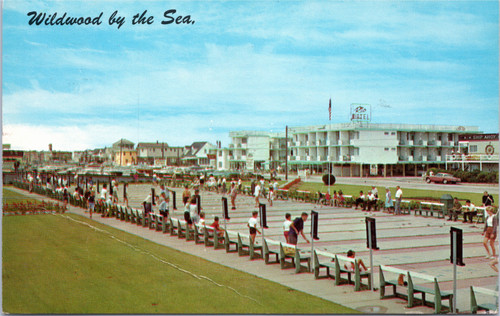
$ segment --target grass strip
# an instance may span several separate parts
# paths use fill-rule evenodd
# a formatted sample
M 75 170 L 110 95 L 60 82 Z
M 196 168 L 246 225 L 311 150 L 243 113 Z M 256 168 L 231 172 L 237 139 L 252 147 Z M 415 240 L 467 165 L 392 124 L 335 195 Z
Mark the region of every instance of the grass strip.
M 460 192 L 448 191 L 426 190 L 405 188 L 403 183 L 401 187 L 403 191 L 403 199 L 412 199 L 423 200 L 430 199 L 439 200 L 443 194 L 449 194 L 453 197 L 458 197 L 459 200 L 463 201 L 470 199 L 473 204 L 477 206 L 482 206 L 482 198 L 483 194 L 481 193 Z M 361 185 L 339 184 L 334 184 L 330 189 L 332 196 L 335 189 L 337 191 L 342 190 L 345 195 L 351 195 L 356 198 L 361 190 L 366 193 L 372 189 L 371 185 Z M 313 193 L 320 191 L 324 193 L 328 191 L 328 186 L 321 183 L 307 182 L 300 182 L 298 189 L 301 190 L 309 191 Z M 385 186 L 376 186 L 379 193 L 379 198 L 385 201 Z M 396 192 L 396 187 L 390 187 L 393 200 Z M 489 192 L 494 198 L 496 204 L 498 204 L 498 194 L 491 194 L 494 192 Z
M 192 256 L 152 242 L 139 237 L 95 222 L 74 214 L 60 215 L 3 216 L 3 311 L 10 313 L 64 314 L 153 313 L 279 313 L 357 313 L 357 311 L 289 288 L 273 282 Z M 98 229 L 94 229 L 74 220 L 86 223 Z

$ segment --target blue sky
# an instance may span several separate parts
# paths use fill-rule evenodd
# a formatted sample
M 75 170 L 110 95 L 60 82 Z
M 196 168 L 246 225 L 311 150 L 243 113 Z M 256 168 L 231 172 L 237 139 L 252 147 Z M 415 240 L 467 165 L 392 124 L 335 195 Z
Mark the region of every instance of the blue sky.
M 327 3 L 294 1 L 37 1 L 3 0 L 3 81 L 2 85 L 3 143 L 9 143 L 16 149 L 46 149 L 51 142 L 55 150 L 78 150 L 108 146 L 122 137 L 135 142 L 163 141 L 176 146 L 203 140 L 212 141 L 221 140 L 224 146 L 229 143 L 228 131 L 249 130 L 284 131 L 285 126 L 328 124 L 328 100 L 332 98 L 333 114 L 332 123 L 348 122 L 350 103 L 366 103 L 372 105 L 372 122 L 459 125 L 473 125 L 486 132 L 498 132 L 499 85 L 498 60 L 498 1 L 331 1 Z M 96 17 L 103 11 L 101 26 L 37 26 L 28 24 L 30 11 L 78 17 Z M 179 16 L 191 15 L 193 25 L 162 25 L 163 12 L 175 8 Z M 132 16 L 145 10 L 155 18 L 152 25 L 131 25 Z M 107 20 L 116 9 L 126 22 L 119 30 Z

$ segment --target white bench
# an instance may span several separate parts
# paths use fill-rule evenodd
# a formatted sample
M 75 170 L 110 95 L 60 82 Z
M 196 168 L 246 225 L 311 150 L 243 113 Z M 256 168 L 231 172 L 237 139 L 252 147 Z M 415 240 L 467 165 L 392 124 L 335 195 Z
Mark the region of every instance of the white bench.
M 309 273 L 311 270 L 311 256 L 306 253 L 301 251 L 297 246 L 292 244 L 284 243 L 270 239 L 265 239 L 264 256 L 266 258 L 266 247 L 269 254 L 277 254 L 277 260 L 279 261 L 281 269 L 286 269 L 286 259 L 291 259 L 291 263 L 295 268 L 295 273 L 299 273 L 302 267 L 301 263 L 306 261 L 307 265 L 306 268 Z M 269 249 L 268 245 L 278 246 L 278 249 Z
M 364 277 L 368 279 L 368 288 L 371 288 L 371 271 L 366 271 L 360 272 L 358 260 L 357 258 L 350 258 L 346 256 L 340 255 L 335 255 L 335 285 L 339 285 L 342 284 L 341 274 L 346 273 L 348 277 L 347 282 L 348 284 L 352 284 L 352 274 L 354 274 L 354 281 L 355 291 L 360 291 L 362 285 L 361 281 Z M 349 264 L 354 264 L 354 270 L 347 268 L 343 265 L 340 264 L 341 261 L 351 263 Z
M 238 233 L 231 231 L 226 230 L 225 233 L 224 239 L 225 243 L 225 247 L 226 253 L 233 252 L 238 252 Z M 231 250 L 231 245 L 235 245 L 235 250 Z M 233 237 L 235 238 L 231 238 L 230 235 Z
M 420 207 L 419 209 L 415 209 L 415 214 L 416 216 L 418 211 L 420 213 L 419 214 L 423 216 L 423 212 L 425 212 L 425 216 L 433 216 L 434 212 L 438 213 L 438 218 L 444 218 L 447 212 L 447 210 L 445 210 L 444 205 L 443 203 L 429 202 L 420 202 Z
M 219 232 L 216 231 L 214 227 L 204 225 L 203 229 L 204 241 L 205 247 L 212 246 L 216 249 L 224 247 L 225 242 L 224 241 L 224 237 L 220 236 L 219 237 Z
M 470 288 L 470 297 L 471 313 L 477 313 L 478 310 L 493 311 L 498 311 L 498 291 L 491 290 L 489 289 L 472 286 Z M 484 303 L 478 304 L 477 302 L 475 293 L 478 293 L 494 297 L 495 299 L 495 303 Z
M 380 265 L 379 277 L 380 281 L 380 299 L 391 297 L 402 297 L 407 299 L 409 308 L 415 306 L 415 293 L 421 293 L 422 297 L 422 305 L 426 305 L 425 295 L 428 294 L 434 295 L 434 303 L 435 313 L 441 313 L 443 308 L 442 303 L 443 299 L 449 299 L 449 311 L 453 310 L 453 293 L 440 291 L 437 278 L 428 275 L 410 271 L 388 266 Z M 399 276 L 401 274 L 406 275 L 407 279 L 407 285 L 402 286 L 407 288 L 407 294 L 397 292 L 397 287 L 401 286 L 398 282 L 398 278 L 389 280 L 385 278 L 384 271 L 393 273 Z M 422 279 L 428 281 L 429 283 L 433 283 L 433 287 L 427 287 L 418 285 L 414 285 L 412 277 Z M 393 296 L 385 296 L 385 286 L 393 286 Z
M 245 251 L 244 248 L 248 248 L 248 253 L 250 257 L 251 260 L 255 259 L 256 255 L 256 251 L 254 250 L 261 250 L 261 256 L 262 254 L 262 246 L 260 245 L 256 245 L 252 240 L 250 236 L 251 235 L 241 234 L 239 232 L 237 237 L 238 243 L 238 252 L 239 256 L 241 256 L 245 255 Z
M 325 251 L 316 250 L 315 249 L 313 254 L 314 256 L 314 273 L 315 279 L 316 279 L 320 278 L 319 274 L 321 268 L 326 268 L 327 278 L 335 278 L 333 277 L 335 276 L 330 274 L 330 269 L 335 269 L 335 263 L 333 262 L 335 258 L 335 254 L 330 253 Z M 320 262 L 319 259 L 318 255 L 326 257 L 330 260 L 326 262 Z

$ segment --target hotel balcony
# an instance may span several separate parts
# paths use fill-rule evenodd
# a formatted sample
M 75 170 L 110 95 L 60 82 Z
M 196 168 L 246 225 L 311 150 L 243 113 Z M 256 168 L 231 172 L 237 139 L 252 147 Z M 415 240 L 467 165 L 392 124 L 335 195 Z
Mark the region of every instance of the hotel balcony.
M 342 161 L 346 162 L 351 161 L 351 157 L 346 155 L 342 155 L 344 156 L 341 156 L 341 161 Z

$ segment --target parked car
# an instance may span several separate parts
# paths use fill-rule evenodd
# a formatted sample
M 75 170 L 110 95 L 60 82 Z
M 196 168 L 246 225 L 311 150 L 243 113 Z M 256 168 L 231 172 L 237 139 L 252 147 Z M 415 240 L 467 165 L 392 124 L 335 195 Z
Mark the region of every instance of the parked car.
M 430 175 L 426 176 L 425 181 L 428 183 L 435 182 L 433 183 L 438 183 L 449 184 L 447 183 L 455 184 L 461 182 L 461 179 L 455 177 L 450 174 L 446 173 L 438 173 L 435 175 Z

